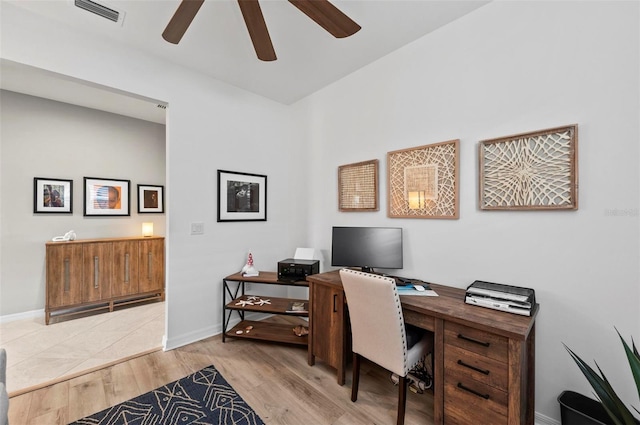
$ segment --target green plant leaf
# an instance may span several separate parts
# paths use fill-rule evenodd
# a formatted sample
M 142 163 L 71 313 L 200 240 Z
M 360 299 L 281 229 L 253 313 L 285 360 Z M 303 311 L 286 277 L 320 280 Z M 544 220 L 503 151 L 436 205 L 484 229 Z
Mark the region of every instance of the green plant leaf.
M 639 355 L 632 337 L 632 345 L 633 349 L 630 348 L 624 339 L 616 329 L 616 331 L 621 340 L 624 347 L 627 358 L 634 378 L 638 393 L 639 398 L 640 400 L 640 355 Z
M 593 369 L 568 347 L 563 344 L 590 384 L 610 417 L 616 425 L 636 424 L 635 420 L 632 414 L 616 393 L 608 380 L 600 368 L 597 364 L 598 372 Z

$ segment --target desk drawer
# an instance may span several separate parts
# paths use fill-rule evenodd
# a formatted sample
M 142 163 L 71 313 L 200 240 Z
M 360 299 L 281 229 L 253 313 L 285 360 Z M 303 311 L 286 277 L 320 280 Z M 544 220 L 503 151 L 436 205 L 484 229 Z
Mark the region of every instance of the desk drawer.
M 508 368 L 506 364 L 490 358 L 450 345 L 445 345 L 444 363 L 445 371 L 455 372 L 456 375 L 479 382 L 507 392 L 508 384 Z
M 469 425 L 486 424 L 497 425 L 508 424 L 508 393 L 481 382 L 476 381 L 453 370 L 445 369 L 444 402 L 444 424 Z
M 445 346 L 454 346 L 493 359 L 506 365 L 508 362 L 508 340 L 507 338 L 484 331 L 450 322 L 445 322 Z

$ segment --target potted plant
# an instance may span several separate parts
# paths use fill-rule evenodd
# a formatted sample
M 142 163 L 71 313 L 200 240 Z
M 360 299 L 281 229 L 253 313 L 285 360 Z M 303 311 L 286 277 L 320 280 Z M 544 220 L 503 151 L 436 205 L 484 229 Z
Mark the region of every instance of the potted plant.
M 597 372 L 592 368 L 570 349 L 565 344 L 565 347 L 591 385 L 597 396 L 602 406 L 610 418 L 613 424 L 618 425 L 633 425 L 640 424 L 639 420 L 635 418 L 633 414 L 621 400 L 600 368 L 596 363 Z M 632 337 L 632 349 L 616 329 L 624 348 L 638 392 L 640 399 L 640 356 Z M 634 410 L 640 414 L 640 411 L 634 407 Z

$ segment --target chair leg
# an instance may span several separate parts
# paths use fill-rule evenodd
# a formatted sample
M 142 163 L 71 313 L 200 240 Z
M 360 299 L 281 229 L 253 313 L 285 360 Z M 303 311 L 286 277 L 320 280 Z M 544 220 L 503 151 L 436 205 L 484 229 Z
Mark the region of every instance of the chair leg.
M 352 383 L 352 387 L 351 402 L 355 402 L 357 399 L 359 380 L 360 368 L 360 355 L 354 352 L 353 357 L 353 368 Z
M 403 425 L 405 416 L 406 404 L 406 398 L 407 392 L 408 380 L 405 375 L 405 377 L 399 377 L 399 385 L 398 383 L 399 391 L 398 405 L 397 420 L 397 425 Z

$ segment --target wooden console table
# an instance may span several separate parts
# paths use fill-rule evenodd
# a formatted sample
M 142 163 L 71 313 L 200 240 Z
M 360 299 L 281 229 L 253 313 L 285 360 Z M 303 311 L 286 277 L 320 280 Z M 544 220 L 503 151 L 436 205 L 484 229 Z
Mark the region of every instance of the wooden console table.
M 534 425 L 535 353 L 535 319 L 539 309 L 537 303 L 529 317 L 469 305 L 464 302 L 465 290 L 442 285 L 432 284 L 439 297 L 401 296 L 405 322 L 434 332 L 434 385 L 433 389 L 434 407 L 434 424 L 464 424 L 489 423 L 496 425 Z M 346 363 L 350 355 L 350 335 L 347 305 L 338 270 L 309 276 L 310 300 L 308 362 L 312 366 L 317 358 L 337 369 L 339 385 L 344 384 Z
M 267 296 L 263 297 L 245 293 L 245 283 L 264 285 L 270 285 L 308 287 L 308 281 L 280 281 L 276 272 L 259 271 L 259 276 L 247 277 L 238 272 L 223 279 L 223 304 L 222 313 L 223 325 L 222 342 L 224 343 L 227 337 L 243 338 L 300 345 L 308 345 L 308 335 L 297 336 L 293 333 L 290 325 L 279 324 L 260 321 L 253 321 L 245 320 L 245 311 L 264 313 L 287 315 L 302 317 L 308 317 L 308 311 L 308 300 L 275 297 Z M 292 302 L 302 302 L 307 308 L 303 311 L 291 311 L 290 307 Z M 240 321 L 232 329 L 228 329 L 231 316 L 234 311 L 238 314 Z M 268 303 L 260 304 L 259 299 L 268 300 Z M 258 298 L 258 300 L 248 298 Z

